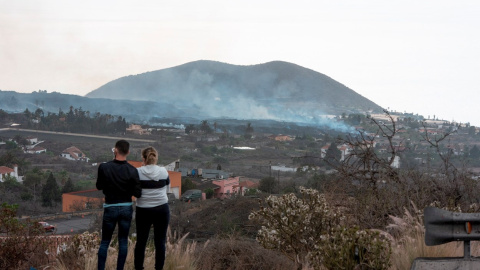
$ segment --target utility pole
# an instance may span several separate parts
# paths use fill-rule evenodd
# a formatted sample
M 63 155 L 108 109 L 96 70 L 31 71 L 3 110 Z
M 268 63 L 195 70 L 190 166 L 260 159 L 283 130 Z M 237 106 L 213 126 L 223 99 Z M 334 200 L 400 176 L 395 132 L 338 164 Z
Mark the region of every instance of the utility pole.
M 269 163 L 270 173 L 270 177 L 272 177 L 272 171 L 271 160 Z
M 280 193 L 280 170 L 278 170 L 277 173 L 278 184 L 278 188 L 279 192 L 277 193 Z

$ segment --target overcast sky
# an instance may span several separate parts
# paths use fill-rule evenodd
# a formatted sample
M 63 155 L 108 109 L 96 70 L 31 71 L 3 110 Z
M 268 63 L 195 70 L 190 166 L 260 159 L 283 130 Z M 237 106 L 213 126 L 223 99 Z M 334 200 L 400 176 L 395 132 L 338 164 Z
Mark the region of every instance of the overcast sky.
M 57 0 L 0 0 L 0 89 L 28 93 L 39 89 L 79 95 L 83 95 L 118 77 L 167 68 L 198 60 L 213 60 L 239 65 L 251 65 L 277 60 L 287 61 L 322 73 L 336 80 L 383 107 L 402 112 L 411 112 L 480 126 L 480 8 L 480 1 L 411 0 L 395 1 L 352 0 L 320 1 L 268 1 L 182 0 L 170 1 L 154 0 L 132 1 L 121 0 L 81 1 Z

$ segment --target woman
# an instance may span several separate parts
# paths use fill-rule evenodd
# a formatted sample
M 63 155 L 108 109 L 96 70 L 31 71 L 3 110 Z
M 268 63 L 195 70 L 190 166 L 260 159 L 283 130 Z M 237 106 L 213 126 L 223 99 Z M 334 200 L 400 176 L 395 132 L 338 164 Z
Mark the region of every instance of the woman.
M 142 189 L 142 197 L 137 199 L 136 214 L 136 220 L 137 240 L 134 252 L 134 261 L 135 269 L 143 269 L 145 250 L 151 226 L 153 225 L 154 231 L 155 257 L 155 269 L 163 269 L 165 259 L 166 245 L 166 239 L 167 229 L 170 217 L 170 213 L 168 204 L 167 189 L 170 185 L 170 181 L 168 173 L 166 169 L 157 165 L 158 157 L 158 153 L 152 146 L 142 150 L 143 166 L 138 169 L 139 176 Z

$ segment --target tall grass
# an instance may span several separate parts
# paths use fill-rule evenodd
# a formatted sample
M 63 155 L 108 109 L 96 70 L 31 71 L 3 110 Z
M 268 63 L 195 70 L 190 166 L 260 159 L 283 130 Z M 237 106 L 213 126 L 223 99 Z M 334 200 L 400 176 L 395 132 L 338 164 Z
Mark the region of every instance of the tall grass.
M 172 236 L 170 228 L 167 234 L 167 245 L 166 247 L 167 251 L 164 268 L 166 270 L 180 269 L 185 270 L 192 270 L 196 269 L 194 252 L 195 253 L 197 246 L 197 242 L 186 242 L 185 240 L 188 235 L 188 233 L 180 237 L 179 237 L 175 231 Z M 204 246 L 208 245 L 208 240 L 204 245 Z
M 196 270 L 194 254 L 197 246 L 196 242 L 192 242 L 190 243 L 185 240 L 188 235 L 187 233 L 181 237 L 174 233 L 172 234 L 170 230 L 168 230 L 167 237 L 167 249 L 164 269 L 167 270 L 179 269 L 186 270 Z M 58 256 L 55 265 L 52 267 L 57 270 L 92 270 L 97 269 L 97 256 L 98 246 L 93 246 L 89 248 L 82 247 L 83 251 L 81 256 Z M 147 246 L 145 253 L 144 270 L 150 270 L 154 269 L 155 263 L 155 250 L 152 244 Z M 106 270 L 115 270 L 118 253 L 117 245 L 109 247 L 106 265 Z M 135 242 L 129 239 L 128 253 L 125 265 L 125 269 L 134 269 L 134 252 Z M 71 246 L 70 248 L 80 248 Z M 111 242 L 116 243 L 116 241 Z
M 390 216 L 392 223 L 387 226 L 392 244 L 392 261 L 393 269 L 403 270 L 404 269 L 410 269 L 415 258 L 422 257 L 463 257 L 463 242 L 452 242 L 436 246 L 427 246 L 425 243 L 425 229 L 423 221 L 423 213 L 417 209 L 415 205 L 412 202 L 412 206 L 415 212 L 413 214 L 405 208 L 405 211 L 403 217 L 396 217 Z M 477 244 L 472 245 L 472 254 L 478 253 L 480 250 Z

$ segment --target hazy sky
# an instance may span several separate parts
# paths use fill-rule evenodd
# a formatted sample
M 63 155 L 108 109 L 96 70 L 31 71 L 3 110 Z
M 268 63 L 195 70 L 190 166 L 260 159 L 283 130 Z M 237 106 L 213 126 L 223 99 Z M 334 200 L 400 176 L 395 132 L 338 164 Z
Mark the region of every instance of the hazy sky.
M 383 107 L 403 112 L 409 112 L 480 125 L 480 4 L 478 0 L 387 1 L 383 0 L 289 1 L 224 1 L 180 1 L 145 0 L 139 1 L 117 0 L 113 1 L 27 0 L 0 0 L 0 89 L 21 92 L 44 90 L 83 95 L 116 78 L 175 66 L 197 60 L 213 60 L 240 65 L 251 65 L 277 60 L 291 62 L 329 76 Z

